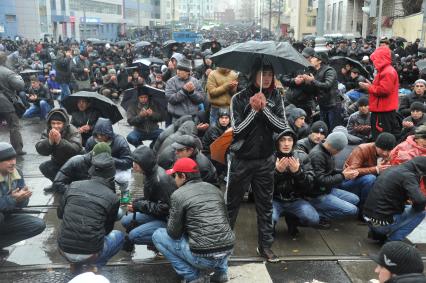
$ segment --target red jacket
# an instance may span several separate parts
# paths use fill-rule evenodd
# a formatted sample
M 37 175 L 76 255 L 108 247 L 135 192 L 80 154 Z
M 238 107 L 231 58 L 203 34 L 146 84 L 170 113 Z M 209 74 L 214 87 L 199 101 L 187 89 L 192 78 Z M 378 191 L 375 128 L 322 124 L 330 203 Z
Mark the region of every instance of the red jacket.
M 392 62 L 390 49 L 387 47 L 379 47 L 373 53 L 370 58 L 378 72 L 369 90 L 369 110 L 372 112 L 386 112 L 398 110 L 398 98 L 399 80 L 397 72 L 391 65 Z

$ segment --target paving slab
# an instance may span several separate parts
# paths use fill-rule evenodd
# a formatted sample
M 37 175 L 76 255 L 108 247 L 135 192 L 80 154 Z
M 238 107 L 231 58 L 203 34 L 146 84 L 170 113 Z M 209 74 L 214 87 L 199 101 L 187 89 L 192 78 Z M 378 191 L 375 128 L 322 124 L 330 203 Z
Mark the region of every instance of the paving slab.
M 314 229 L 301 229 L 301 235 L 295 239 L 292 239 L 288 234 L 284 219 L 277 226 L 276 238 L 273 245 L 273 250 L 278 256 L 301 255 L 333 255 L 319 233 Z M 237 240 L 234 250 L 234 256 L 241 257 L 251 257 L 256 256 L 257 238 L 257 224 L 255 207 L 253 203 L 243 203 L 240 209 L 235 230 Z
M 334 261 L 296 261 L 287 263 L 269 264 L 266 265 L 273 282 L 299 283 L 310 282 L 317 280 L 323 282 L 328 282 L 332 283 L 336 282 L 341 283 L 350 283 L 351 281 L 339 264 Z

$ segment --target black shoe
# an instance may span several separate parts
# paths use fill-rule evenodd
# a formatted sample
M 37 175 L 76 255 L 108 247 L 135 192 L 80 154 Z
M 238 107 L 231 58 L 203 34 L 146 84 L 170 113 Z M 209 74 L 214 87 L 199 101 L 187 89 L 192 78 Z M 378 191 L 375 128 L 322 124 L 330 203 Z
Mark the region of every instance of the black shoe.
M 374 241 L 378 241 L 380 244 L 384 244 L 385 243 L 387 239 L 386 235 L 381 234 L 377 233 L 372 230 L 369 230 L 368 234 L 368 238 L 374 240 Z
M 280 260 L 274 253 L 270 248 L 265 248 L 257 247 L 257 251 L 258 255 L 264 258 L 269 262 L 272 263 L 276 263 L 280 261 Z
M 331 228 L 331 224 L 329 220 L 322 218 L 320 218 L 320 220 L 317 226 L 315 227 L 318 229 L 327 230 Z
M 16 153 L 18 156 L 22 156 L 27 154 L 28 153 L 22 150 L 19 151 L 16 151 Z
M 46 187 L 43 189 L 45 193 L 54 193 L 55 191 L 53 187 L 51 186 L 47 186 L 49 187 Z
M 294 238 L 298 236 L 300 233 L 298 229 L 297 228 L 297 223 L 298 223 L 296 219 L 295 218 L 285 217 L 289 235 Z
M 210 277 L 210 282 L 217 283 L 221 283 L 228 282 L 228 277 L 226 272 L 219 272 L 215 271 Z
M 125 238 L 125 239 L 122 249 L 123 250 L 127 252 L 133 252 L 135 249 L 135 244 L 131 241 L 130 240 L 127 235 Z

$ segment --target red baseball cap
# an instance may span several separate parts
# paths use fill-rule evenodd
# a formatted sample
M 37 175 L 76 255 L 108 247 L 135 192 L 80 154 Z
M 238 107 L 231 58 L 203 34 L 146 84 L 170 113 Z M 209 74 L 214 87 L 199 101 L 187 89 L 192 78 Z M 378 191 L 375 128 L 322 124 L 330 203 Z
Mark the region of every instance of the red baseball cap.
M 199 172 L 197 163 L 193 160 L 190 158 L 181 158 L 177 160 L 172 168 L 168 170 L 166 170 L 167 175 L 171 175 L 178 172 L 183 173 L 195 173 Z

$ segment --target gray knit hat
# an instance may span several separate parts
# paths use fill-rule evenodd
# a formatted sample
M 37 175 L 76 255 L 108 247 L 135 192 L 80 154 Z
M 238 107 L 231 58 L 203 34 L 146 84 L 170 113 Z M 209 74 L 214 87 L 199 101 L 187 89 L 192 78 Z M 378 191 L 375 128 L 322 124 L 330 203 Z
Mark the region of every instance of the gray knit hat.
M 15 158 L 17 154 L 11 144 L 4 142 L 0 142 L 0 162 L 8 160 Z
M 328 136 L 325 141 L 328 144 L 334 149 L 337 151 L 341 151 L 342 150 L 347 146 L 348 142 L 347 136 L 344 133 L 340 132 L 334 132 L 329 135 Z
M 424 267 L 421 256 L 418 250 L 414 247 L 406 243 L 399 241 L 393 241 L 387 243 L 383 245 L 379 253 L 379 254 L 370 256 L 376 263 L 389 270 L 393 274 L 399 275 L 413 273 L 423 273 Z

